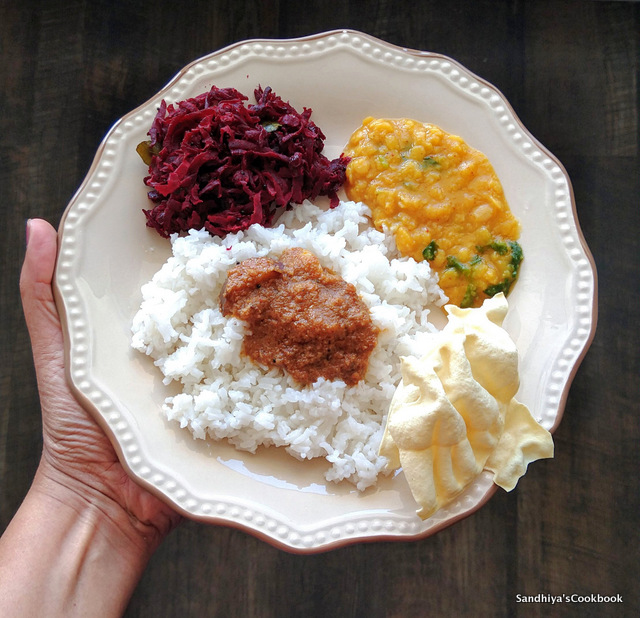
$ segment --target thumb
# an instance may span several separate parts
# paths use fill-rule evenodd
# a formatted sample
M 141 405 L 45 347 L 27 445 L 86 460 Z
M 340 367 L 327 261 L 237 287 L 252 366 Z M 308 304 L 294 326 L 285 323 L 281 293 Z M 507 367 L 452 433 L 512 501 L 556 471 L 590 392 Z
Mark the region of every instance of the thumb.
M 57 233 L 49 223 L 41 219 L 32 219 L 27 224 L 27 247 L 20 278 L 20 289 L 24 314 L 31 340 L 35 366 L 47 365 L 53 360 L 61 362 L 62 336 L 59 316 L 55 304 L 51 287 L 57 251 Z

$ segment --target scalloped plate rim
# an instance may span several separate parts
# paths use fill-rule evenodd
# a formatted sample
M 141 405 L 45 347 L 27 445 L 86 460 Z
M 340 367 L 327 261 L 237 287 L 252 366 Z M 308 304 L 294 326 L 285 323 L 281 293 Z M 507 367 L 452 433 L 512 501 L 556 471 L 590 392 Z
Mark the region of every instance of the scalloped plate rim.
M 550 431 L 554 431 L 561 420 L 572 380 L 594 337 L 597 318 L 597 279 L 595 264 L 578 224 L 574 193 L 566 171 L 557 158 L 533 137 L 519 119 L 505 97 L 497 88 L 446 55 L 400 47 L 355 30 L 334 30 L 327 32 L 290 39 L 253 39 L 237 42 L 192 61 L 181 70 L 155 95 L 117 121 L 106 134 L 83 181 L 66 208 L 59 227 L 59 248 L 64 246 L 69 215 L 86 191 L 104 154 L 105 148 L 113 136 L 127 121 L 147 109 L 179 83 L 190 70 L 214 59 L 223 57 L 244 46 L 265 45 L 290 45 L 323 41 L 332 37 L 342 38 L 343 43 L 357 38 L 386 50 L 411 57 L 433 60 L 451 64 L 457 70 L 496 94 L 527 139 L 557 166 L 566 182 L 571 212 L 580 250 L 588 263 L 592 277 L 590 317 L 590 328 L 581 340 L 581 346 L 564 377 L 564 384 L 559 396 L 556 416 Z M 198 512 L 181 504 L 148 479 L 143 477 L 130 464 L 114 429 L 94 400 L 79 384 L 71 369 L 73 356 L 72 338 L 65 286 L 59 275 L 65 271 L 62 252 L 59 252 L 54 279 L 54 291 L 58 308 L 62 318 L 65 346 L 67 377 L 74 392 L 82 404 L 106 431 L 127 471 L 140 483 L 169 503 L 186 517 L 204 522 L 226 525 L 244 530 L 284 550 L 296 553 L 311 553 L 325 551 L 353 543 L 369 541 L 414 540 L 426 537 L 470 515 L 484 505 L 496 491 L 492 484 L 474 505 L 425 529 L 393 532 L 382 530 L 360 534 L 357 529 L 350 533 L 343 532 L 335 538 L 325 537 L 303 545 L 287 537 L 283 538 L 270 529 L 244 522 L 241 517 Z M 321 55 L 328 52 L 321 50 Z

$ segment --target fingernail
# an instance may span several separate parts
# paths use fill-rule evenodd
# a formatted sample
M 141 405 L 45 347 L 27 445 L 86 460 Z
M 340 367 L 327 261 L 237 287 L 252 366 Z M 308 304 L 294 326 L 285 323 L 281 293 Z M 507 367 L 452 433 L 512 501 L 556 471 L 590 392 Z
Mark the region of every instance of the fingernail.
M 29 219 L 28 219 L 26 223 L 26 231 L 25 235 L 26 241 L 26 245 L 28 246 L 30 232 L 31 222 L 33 220 Z

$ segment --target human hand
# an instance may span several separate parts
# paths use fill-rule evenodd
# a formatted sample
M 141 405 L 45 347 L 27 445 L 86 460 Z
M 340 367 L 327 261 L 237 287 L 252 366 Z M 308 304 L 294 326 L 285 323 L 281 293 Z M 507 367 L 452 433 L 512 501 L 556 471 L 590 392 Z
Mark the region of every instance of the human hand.
M 31 220 L 27 229 L 28 244 L 20 281 L 23 308 L 31 340 L 42 411 L 43 451 L 40 463 L 31 487 L 18 511 L 0 538 L 0 614 L 4 617 L 56 616 L 73 617 L 94 616 L 115 617 L 121 615 L 150 557 L 167 534 L 182 519 L 179 514 L 133 481 L 122 467 L 110 442 L 99 426 L 76 400 L 66 381 L 62 330 L 51 287 L 57 250 L 57 234 L 53 227 L 43 220 Z
M 181 519 L 173 509 L 134 482 L 122 467 L 110 442 L 100 427 L 75 398 L 68 385 L 65 375 L 62 329 L 51 288 L 57 248 L 57 234 L 53 227 L 43 220 L 33 219 L 28 224 L 27 233 L 28 243 L 20 281 L 20 287 L 24 312 L 31 341 L 42 410 L 43 436 L 43 453 L 35 485 L 40 490 L 53 493 L 54 498 L 69 502 L 78 511 L 90 507 L 99 512 L 105 527 L 114 526 L 142 551 L 150 553 Z

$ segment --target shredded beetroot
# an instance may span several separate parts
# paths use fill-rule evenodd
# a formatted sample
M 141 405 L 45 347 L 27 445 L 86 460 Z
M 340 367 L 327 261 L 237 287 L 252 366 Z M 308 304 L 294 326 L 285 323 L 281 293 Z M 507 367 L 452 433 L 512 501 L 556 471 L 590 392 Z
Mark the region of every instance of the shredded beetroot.
M 312 110 L 305 108 L 301 114 L 269 88 L 254 90 L 256 104 L 245 105 L 246 97 L 233 88 L 220 89 L 215 86 L 208 92 L 168 107 L 163 101 L 149 131 L 148 151 L 151 155 L 149 175 L 143 180 L 150 189 L 148 196 L 155 206 L 144 211 L 148 225 L 165 237 L 175 232 L 205 228 L 210 234 L 219 236 L 245 229 L 255 223 L 270 226 L 278 207 L 289 209 L 307 199 L 328 195 L 332 208 L 338 204 L 337 191 L 344 182 L 348 158 L 342 156 L 332 161 L 322 154 L 325 136 L 310 118 Z

